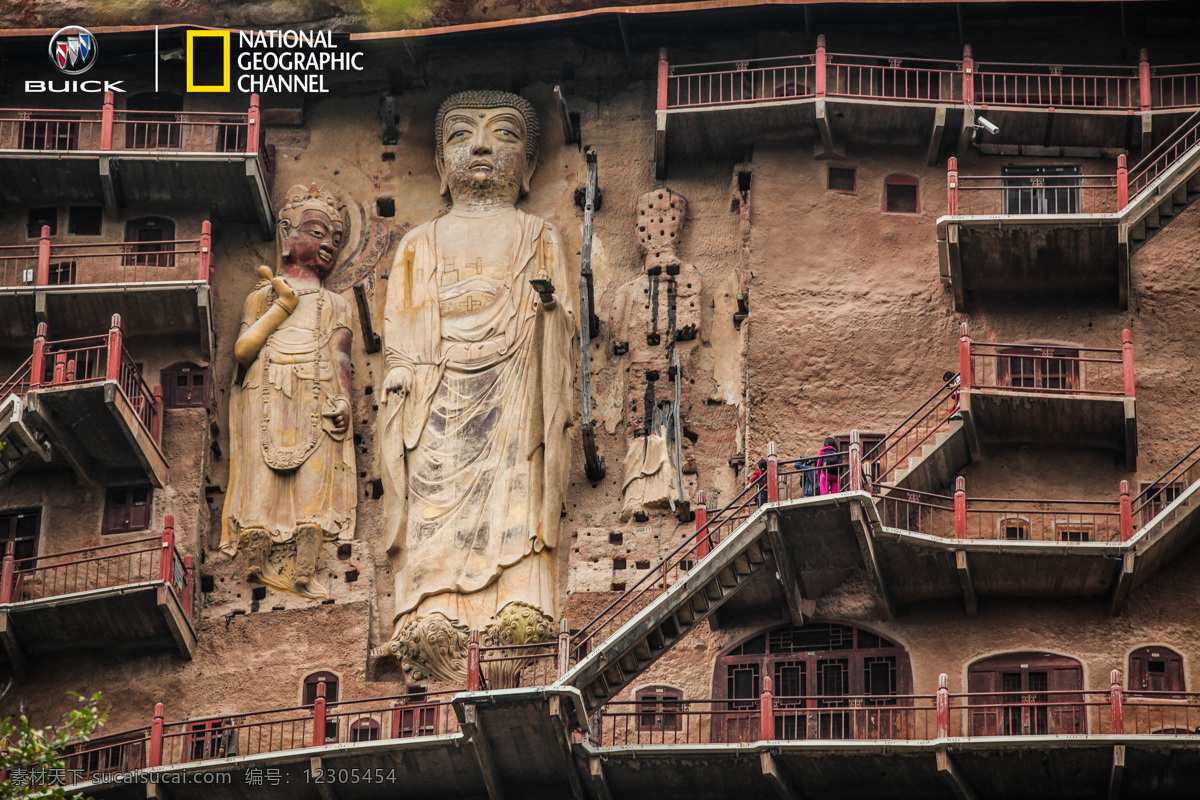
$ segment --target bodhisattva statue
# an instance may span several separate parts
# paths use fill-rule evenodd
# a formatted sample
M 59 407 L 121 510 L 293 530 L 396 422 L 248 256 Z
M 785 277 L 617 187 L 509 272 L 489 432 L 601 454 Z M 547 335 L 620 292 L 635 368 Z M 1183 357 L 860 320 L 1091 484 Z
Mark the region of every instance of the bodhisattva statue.
M 515 208 L 536 168 L 539 124 L 531 104 L 517 95 L 494 91 L 468 91 L 452 96 L 441 105 L 435 120 L 437 167 L 452 209 L 405 235 L 389 277 L 382 332 L 387 366 L 379 423 L 387 534 L 396 578 L 396 619 L 390 649 L 415 679 L 465 680 L 467 631 L 481 629 L 485 643 L 497 646 L 550 640 L 557 615 L 555 555 L 570 463 L 568 439 L 576 364 L 576 317 L 563 242 L 553 224 Z
M 346 222 L 333 195 L 321 187 L 292 186 L 278 217 L 279 265 L 274 274 L 266 265 L 258 268 L 261 280 L 246 302 L 234 353 L 239 365 L 230 396 L 231 473 L 223 518 L 221 550 L 233 558 L 240 551 L 245 577 L 273 588 L 311 598 L 324 598 L 328 591 L 314 577 L 324 541 L 354 538 L 357 494 L 354 445 L 351 427 L 350 381 L 352 309 L 348 301 L 323 287 L 336 263 L 346 235 Z

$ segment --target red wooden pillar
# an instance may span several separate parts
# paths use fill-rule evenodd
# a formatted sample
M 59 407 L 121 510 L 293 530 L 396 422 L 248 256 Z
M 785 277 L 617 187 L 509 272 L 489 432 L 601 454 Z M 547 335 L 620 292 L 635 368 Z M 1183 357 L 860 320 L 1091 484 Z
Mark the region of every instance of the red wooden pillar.
M 322 747 L 325 743 L 325 733 L 327 708 L 326 691 L 326 684 L 322 681 L 317 684 L 317 695 L 314 703 L 312 743 L 312 747 Z
M 108 90 L 105 94 L 102 110 L 102 120 L 100 148 L 103 151 L 107 151 L 112 150 L 114 120 L 114 93 Z
M 172 513 L 164 516 L 164 528 L 161 540 L 161 545 L 159 579 L 169 583 L 172 579 L 172 574 L 175 542 L 174 521 Z
M 182 599 L 185 614 L 188 618 L 192 617 L 194 605 L 195 589 L 194 562 L 193 556 L 189 555 L 184 558 L 185 576 L 185 580 L 184 595 Z
M 973 383 L 973 373 L 970 346 L 969 328 L 967 323 L 961 323 L 960 328 L 959 357 L 960 361 L 960 392 L 970 390 Z
M 1152 104 L 1150 67 L 1148 57 L 1148 51 L 1144 48 L 1139 51 L 1139 69 L 1138 67 L 1139 83 L 1140 111 L 1145 112 L 1150 110 Z
M 1122 333 L 1122 359 L 1123 367 L 1125 396 L 1131 398 L 1135 396 L 1134 366 L 1132 336 L 1130 329 L 1124 329 Z
M 569 669 L 570 645 L 570 632 L 568 620 L 564 619 L 560 619 L 560 628 L 558 636 L 557 649 L 557 675 L 560 679 Z
M 163 412 L 163 393 L 161 385 L 155 385 L 153 392 L 153 406 L 151 410 L 150 428 L 152 436 L 155 442 L 161 446 L 162 442 Z
M 45 375 L 45 363 L 44 354 L 47 335 L 47 327 L 45 322 L 39 322 L 37 329 L 37 334 L 34 340 L 31 367 L 30 389 L 37 389 L 44 383 Z
M 818 99 L 827 96 L 827 62 L 826 41 L 824 35 L 822 34 L 817 36 L 817 44 L 814 59 L 814 75 L 815 95 Z
M 695 525 L 696 534 L 699 538 L 697 545 L 697 558 L 703 558 L 712 550 L 712 545 L 707 534 L 701 537 L 700 535 L 705 529 L 707 525 L 706 493 L 702 490 L 696 492 L 695 505 Z
M 1124 734 L 1123 707 L 1123 693 L 1121 685 L 1120 670 L 1113 669 L 1110 674 L 1111 734 Z
M 1120 483 L 1120 534 L 1122 543 L 1128 541 L 1133 537 L 1133 525 L 1131 501 L 1128 481 L 1123 479 Z
M 122 342 L 121 319 L 120 314 L 113 314 L 110 330 L 108 334 L 107 351 L 106 380 L 113 381 L 119 381 L 120 377 L 121 358 L 123 350 Z
M 659 52 L 658 71 L 657 75 L 658 81 L 656 107 L 657 111 L 663 111 L 667 110 L 669 93 L 669 65 L 667 59 L 667 50 L 664 46 Z
M 849 452 L 848 460 L 849 462 L 849 491 L 862 491 L 862 477 L 861 438 L 858 430 L 852 430 L 850 435 Z
M 259 149 L 260 125 L 260 99 L 258 94 L 255 93 L 251 95 L 247 118 L 247 154 L 252 155 L 257 154 Z
M 759 741 L 768 741 L 775 738 L 775 732 L 773 702 L 773 678 L 768 675 L 762 678 L 762 691 L 760 697 L 760 728 Z
M 39 241 L 37 271 L 35 277 L 35 285 L 40 286 L 45 286 L 49 284 L 50 242 L 50 227 L 44 224 L 41 229 L 41 236 Z
M 963 51 L 962 70 L 962 79 L 963 83 L 962 92 L 964 105 L 971 106 L 974 104 L 975 95 L 974 88 L 974 65 L 972 49 L 970 45 L 964 45 Z
M 948 686 L 948 675 L 942 672 L 939 676 L 936 699 L 937 738 L 947 738 L 950 734 L 950 700 Z
M 202 230 L 200 238 L 199 269 L 198 279 L 211 285 L 212 276 L 211 269 L 211 221 L 205 220 L 202 224 Z
M 768 443 L 767 467 L 765 476 L 762 477 L 766 482 L 767 503 L 777 502 L 779 498 L 778 473 L 778 464 L 776 446 L 774 442 Z
M 147 757 L 147 767 L 152 768 L 162 766 L 164 721 L 164 704 L 160 702 L 156 704 L 150 733 L 149 750 Z
M 15 570 L 15 540 L 9 540 L 6 545 L 5 552 L 0 570 L 0 604 L 7 604 L 13 601 Z
M 958 187 L 958 165 L 957 158 L 952 156 L 948 160 L 947 187 L 947 203 L 949 215 L 957 215 L 959 206 Z
M 480 691 L 480 636 L 478 630 L 472 630 L 469 634 L 467 657 L 467 691 Z
M 955 483 L 954 506 L 954 517 L 955 535 L 957 539 L 967 539 L 967 534 L 965 480 L 963 476 L 958 476 Z
M 1119 211 L 1125 208 L 1129 201 L 1129 194 L 1127 156 L 1123 154 L 1118 156 L 1117 163 L 1117 210 Z
M 51 385 L 60 385 L 68 380 L 67 367 L 67 354 L 64 352 L 58 352 L 55 356 Z M 74 360 L 71 363 L 71 374 L 70 379 L 73 380 L 75 371 L 74 366 Z

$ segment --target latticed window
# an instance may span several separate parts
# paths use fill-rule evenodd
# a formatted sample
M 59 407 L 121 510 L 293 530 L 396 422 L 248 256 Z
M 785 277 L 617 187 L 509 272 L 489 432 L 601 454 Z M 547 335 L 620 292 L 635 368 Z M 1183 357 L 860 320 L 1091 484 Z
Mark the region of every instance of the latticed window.
M 164 392 L 164 407 L 169 408 L 207 408 L 209 398 L 209 369 L 190 363 L 180 363 L 163 370 L 161 380 Z
M 998 382 L 1000 386 L 1038 390 L 1055 390 L 1068 391 L 1080 388 L 1078 350 L 1059 348 L 1029 346 L 1009 348 L 998 358 Z
M 648 687 L 637 692 L 635 697 L 638 710 L 638 726 L 640 730 L 676 731 L 681 729 L 681 713 L 683 709 L 683 694 L 680 690 L 668 687 Z
M 1085 708 L 1082 703 L 1082 668 L 1077 660 L 1050 654 L 1024 652 L 992 657 L 972 664 L 968 671 L 968 702 L 970 706 L 970 736 L 1021 735 L 1054 735 L 1086 733 Z

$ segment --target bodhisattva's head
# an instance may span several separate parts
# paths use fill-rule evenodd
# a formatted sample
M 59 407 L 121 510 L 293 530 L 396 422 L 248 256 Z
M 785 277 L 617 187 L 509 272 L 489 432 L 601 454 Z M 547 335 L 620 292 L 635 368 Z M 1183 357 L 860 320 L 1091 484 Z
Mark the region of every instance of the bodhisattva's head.
M 279 211 L 279 235 L 281 264 L 309 268 L 322 280 L 327 278 L 336 264 L 345 240 L 347 224 L 335 197 L 325 188 L 312 184 L 311 186 L 295 185 L 288 192 L 284 206 Z
M 459 92 L 442 103 L 435 120 L 436 152 L 442 194 L 449 192 L 454 203 L 471 204 L 515 203 L 529 189 L 529 183 L 537 164 L 539 131 L 538 118 L 531 104 L 519 95 L 491 90 Z

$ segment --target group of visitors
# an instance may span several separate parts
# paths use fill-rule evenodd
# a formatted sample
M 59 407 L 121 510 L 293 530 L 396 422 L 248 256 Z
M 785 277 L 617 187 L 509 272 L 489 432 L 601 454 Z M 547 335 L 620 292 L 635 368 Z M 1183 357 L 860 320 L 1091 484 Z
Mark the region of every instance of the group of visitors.
M 836 440 L 831 436 L 826 438 L 816 457 L 798 459 L 793 463 L 800 478 L 803 498 L 841 492 L 841 477 L 840 472 L 844 462 L 842 454 L 838 450 Z M 751 474 L 749 484 L 757 487 L 756 504 L 761 505 L 767 502 L 767 462 L 764 458 L 758 462 L 756 470 Z

